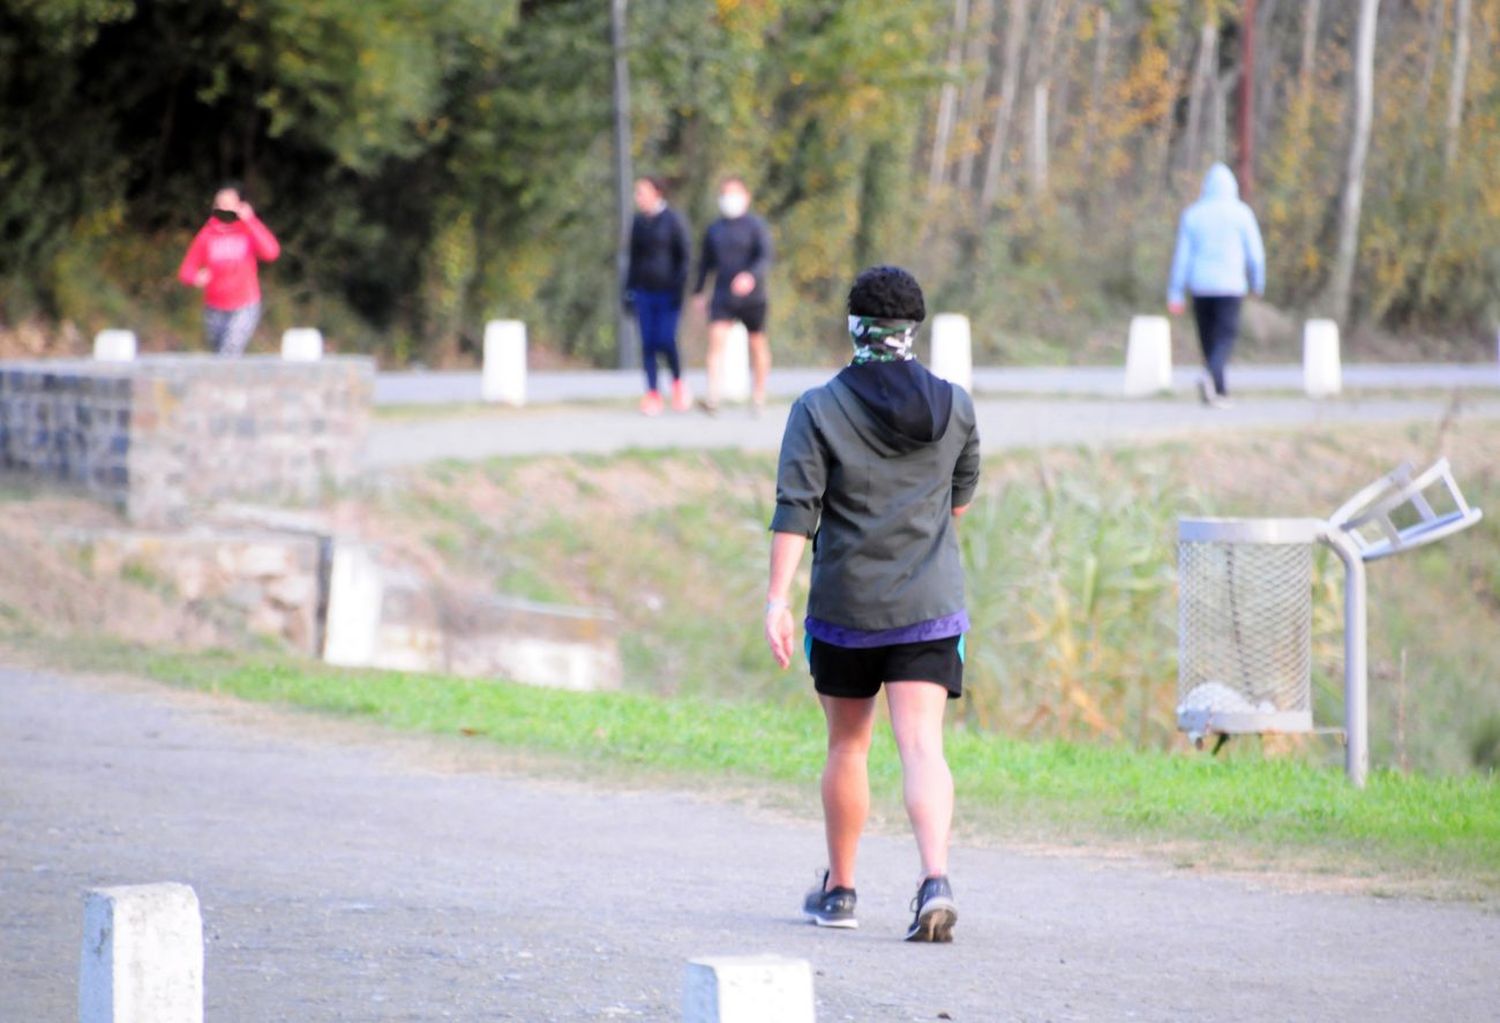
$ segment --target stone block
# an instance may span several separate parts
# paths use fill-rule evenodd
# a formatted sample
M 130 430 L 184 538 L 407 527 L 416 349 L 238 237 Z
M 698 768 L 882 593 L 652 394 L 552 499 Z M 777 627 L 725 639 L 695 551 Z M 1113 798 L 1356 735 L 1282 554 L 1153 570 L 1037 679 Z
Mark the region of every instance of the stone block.
M 972 347 L 970 323 L 967 317 L 960 314 L 938 314 L 932 322 L 931 353 L 928 367 L 932 373 L 968 390 L 972 390 Z
M 527 389 L 527 340 L 525 323 L 515 320 L 494 320 L 486 325 L 483 343 L 483 361 L 481 391 L 484 400 L 518 406 L 525 405 Z
M 689 961 L 685 975 L 682 1019 L 686 1023 L 815 1023 L 815 1011 L 812 968 L 806 960 L 773 955 L 703 957 Z
M 1165 316 L 1134 316 L 1130 324 L 1127 345 L 1124 392 L 1127 397 L 1143 397 L 1170 391 L 1172 383 L 1171 323 Z
M 720 396 L 722 400 L 734 402 L 746 402 L 751 398 L 752 389 L 748 332 L 742 323 L 735 322 L 726 335 L 720 365 Z
M 282 338 L 282 359 L 289 361 L 314 362 L 322 359 L 324 346 L 321 332 L 315 328 L 292 328 L 285 331 Z
M 1311 397 L 1326 397 L 1341 394 L 1342 386 L 1339 328 L 1335 321 L 1327 319 L 1309 319 L 1304 326 L 1304 392 Z
M 93 889 L 86 893 L 79 984 L 79 1023 L 203 1023 L 203 945 L 201 917 L 197 897 L 188 885 L 166 883 Z

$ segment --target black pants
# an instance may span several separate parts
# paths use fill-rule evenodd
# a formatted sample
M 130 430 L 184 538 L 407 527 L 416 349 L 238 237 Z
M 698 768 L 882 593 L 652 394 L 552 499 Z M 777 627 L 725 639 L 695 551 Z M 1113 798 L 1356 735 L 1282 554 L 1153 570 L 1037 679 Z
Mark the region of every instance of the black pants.
M 1227 395 L 1225 371 L 1237 337 L 1242 300 L 1242 296 L 1194 296 L 1193 311 L 1205 363 L 1212 378 L 1216 392 L 1221 396 Z

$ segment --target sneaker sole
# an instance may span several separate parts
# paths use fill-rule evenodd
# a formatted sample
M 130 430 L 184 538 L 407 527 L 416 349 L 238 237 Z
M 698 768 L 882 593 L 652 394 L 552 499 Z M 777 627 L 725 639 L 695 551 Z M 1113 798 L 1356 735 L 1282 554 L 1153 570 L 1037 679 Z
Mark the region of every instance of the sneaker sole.
M 857 919 L 852 918 L 841 920 L 829 920 L 804 910 L 804 918 L 819 927 L 842 929 L 857 929 L 859 925 Z
M 953 905 L 939 903 L 926 906 L 919 919 L 907 935 L 905 940 L 911 942 L 948 943 L 952 941 L 952 931 L 957 919 L 957 911 Z

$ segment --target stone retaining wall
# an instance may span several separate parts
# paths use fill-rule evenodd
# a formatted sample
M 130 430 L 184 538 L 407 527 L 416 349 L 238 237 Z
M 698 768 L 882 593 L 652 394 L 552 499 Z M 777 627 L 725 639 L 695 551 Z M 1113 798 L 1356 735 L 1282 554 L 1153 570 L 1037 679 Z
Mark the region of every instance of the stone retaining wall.
M 310 503 L 319 500 L 330 487 L 352 480 L 358 469 L 368 428 L 374 373 L 373 359 L 343 356 L 310 363 L 287 362 L 274 357 L 158 356 L 125 363 L 70 361 L 0 363 L 0 471 L 31 473 L 79 487 L 121 509 L 132 523 L 151 527 L 184 525 L 204 508 L 228 500 Z

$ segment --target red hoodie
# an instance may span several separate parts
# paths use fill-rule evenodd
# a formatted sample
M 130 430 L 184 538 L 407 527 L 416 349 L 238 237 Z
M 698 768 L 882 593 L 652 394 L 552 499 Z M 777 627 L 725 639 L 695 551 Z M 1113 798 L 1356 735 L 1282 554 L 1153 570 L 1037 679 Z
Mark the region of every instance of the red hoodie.
M 213 217 L 200 229 L 189 248 L 178 272 L 179 281 L 192 286 L 199 270 L 206 267 L 210 274 L 204 293 L 204 305 L 217 310 L 235 310 L 259 301 L 261 296 L 257 270 L 259 261 L 270 262 L 278 258 L 280 250 L 279 242 L 259 219 L 254 217 L 225 223 Z

